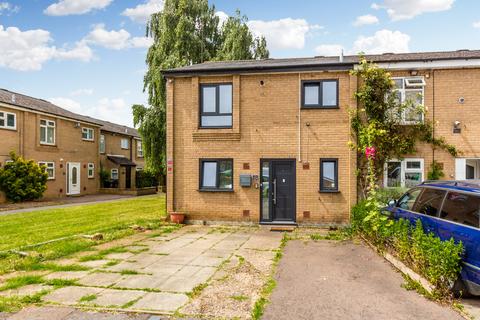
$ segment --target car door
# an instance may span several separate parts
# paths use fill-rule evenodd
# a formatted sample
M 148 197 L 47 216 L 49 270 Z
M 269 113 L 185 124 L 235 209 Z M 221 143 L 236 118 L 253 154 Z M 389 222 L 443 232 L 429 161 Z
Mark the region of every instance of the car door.
M 424 190 L 417 200 L 414 206 L 413 211 L 418 213 L 418 217 L 421 221 L 425 232 L 429 233 L 433 233 L 437 236 L 438 228 L 439 216 L 441 208 L 447 192 L 445 190 L 434 188 L 424 188 Z

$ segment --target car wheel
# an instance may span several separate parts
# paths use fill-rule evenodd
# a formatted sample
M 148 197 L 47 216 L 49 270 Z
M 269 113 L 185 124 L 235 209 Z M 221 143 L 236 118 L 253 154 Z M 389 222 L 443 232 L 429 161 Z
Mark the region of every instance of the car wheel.
M 472 296 L 469 292 L 468 289 L 460 276 L 453 284 L 451 288 L 451 290 L 455 297 L 460 298 L 468 298 Z

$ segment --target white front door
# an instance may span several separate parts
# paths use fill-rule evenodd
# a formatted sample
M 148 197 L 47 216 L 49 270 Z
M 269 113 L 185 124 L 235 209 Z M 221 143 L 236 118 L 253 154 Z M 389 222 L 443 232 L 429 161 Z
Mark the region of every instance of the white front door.
M 69 162 L 68 164 L 67 162 L 67 195 L 71 195 L 80 194 L 81 187 L 80 184 L 80 163 L 73 163 Z

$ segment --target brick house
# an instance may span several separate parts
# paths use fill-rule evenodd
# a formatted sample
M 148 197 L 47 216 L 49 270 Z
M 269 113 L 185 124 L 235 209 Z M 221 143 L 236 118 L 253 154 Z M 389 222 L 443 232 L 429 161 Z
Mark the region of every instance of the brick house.
M 356 154 L 347 145 L 352 138 L 348 109 L 358 107 L 353 95 L 359 85 L 359 80 L 348 72 L 358 65 L 358 56 L 342 56 L 226 62 L 211 62 L 163 71 L 167 81 L 167 210 L 186 213 L 188 220 L 213 221 L 229 221 L 274 224 L 311 224 L 336 225 L 348 223 L 350 208 L 357 201 Z M 388 163 L 385 168 L 385 186 L 411 186 L 424 181 L 433 160 L 438 161 L 443 167 L 446 179 L 467 179 L 480 177 L 480 137 L 474 124 L 480 121 L 478 92 L 480 88 L 480 51 L 459 50 L 450 52 L 370 55 L 366 58 L 391 71 L 396 83 L 396 93 L 402 101 L 413 100 L 428 107 L 427 116 L 435 125 L 435 135 L 443 137 L 463 152 L 462 158 L 455 159 L 445 152 L 420 144 L 415 154 Z M 405 126 L 414 121 L 423 121 L 421 116 L 407 110 L 403 116 Z
M 100 186 L 98 172 L 104 156 L 101 152 L 101 137 L 107 137 L 107 150 L 118 155 L 125 155 L 134 169 L 137 164 L 143 168 L 143 157 L 136 157 L 141 150 L 141 141 L 136 130 L 70 112 L 44 100 L 9 91 L 0 88 L 0 165 L 3 165 L 10 160 L 9 153 L 13 151 L 26 159 L 34 159 L 37 163 L 45 165 L 48 175 L 47 188 L 44 198 L 55 198 L 98 193 Z M 120 137 L 128 138 L 129 144 L 138 150 L 132 159 L 129 149 L 126 153 L 119 153 L 114 145 L 118 143 L 118 149 L 120 149 Z M 133 169 L 133 183 L 130 187 L 135 188 L 134 171 Z M 121 186 L 125 189 L 125 182 L 120 182 Z M 0 202 L 5 199 L 0 193 Z

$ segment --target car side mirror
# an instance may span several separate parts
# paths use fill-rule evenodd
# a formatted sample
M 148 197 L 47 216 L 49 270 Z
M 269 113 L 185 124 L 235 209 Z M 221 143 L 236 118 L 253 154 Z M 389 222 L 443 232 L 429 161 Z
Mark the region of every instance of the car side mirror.
M 394 207 L 396 204 L 396 200 L 393 200 L 393 199 L 389 201 L 388 204 L 389 207 Z

